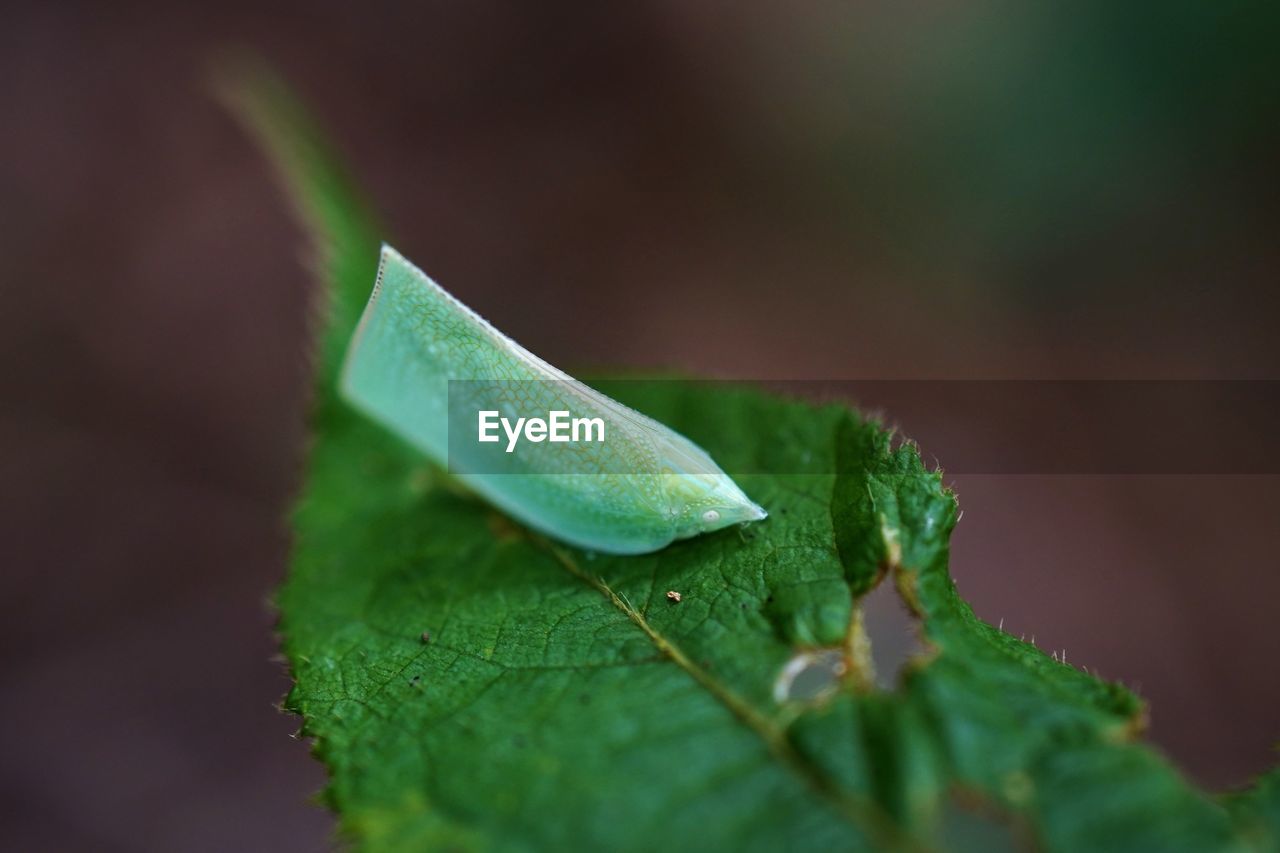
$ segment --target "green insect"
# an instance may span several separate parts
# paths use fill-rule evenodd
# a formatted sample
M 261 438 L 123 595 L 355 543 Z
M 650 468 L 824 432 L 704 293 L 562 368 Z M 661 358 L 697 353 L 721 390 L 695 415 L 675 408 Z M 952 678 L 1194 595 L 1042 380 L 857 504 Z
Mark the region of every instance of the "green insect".
M 510 515 L 555 538 L 586 549 L 619 554 L 655 552 L 676 540 L 767 517 L 703 450 L 674 431 L 579 382 L 524 349 L 457 300 L 390 247 L 384 245 L 376 284 L 345 359 L 340 390 L 349 402 L 458 475 L 461 480 Z M 601 422 L 598 441 L 543 440 L 526 431 L 528 441 L 480 439 L 483 414 L 494 416 L 571 412 L 575 419 Z

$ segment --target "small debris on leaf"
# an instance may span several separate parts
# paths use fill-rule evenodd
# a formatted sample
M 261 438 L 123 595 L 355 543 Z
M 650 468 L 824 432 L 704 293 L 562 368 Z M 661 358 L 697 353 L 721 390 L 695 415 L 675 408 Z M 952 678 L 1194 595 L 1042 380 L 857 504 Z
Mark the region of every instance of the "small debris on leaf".
M 666 593 L 666 597 L 671 601 L 675 603 L 679 603 L 682 599 L 682 595 L 679 591 L 671 590 Z

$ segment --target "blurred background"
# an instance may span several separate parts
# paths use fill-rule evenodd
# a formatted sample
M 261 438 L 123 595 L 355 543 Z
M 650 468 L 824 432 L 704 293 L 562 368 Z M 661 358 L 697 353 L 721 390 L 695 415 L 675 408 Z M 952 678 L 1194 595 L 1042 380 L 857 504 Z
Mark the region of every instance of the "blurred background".
M 511 335 L 558 366 L 676 368 L 699 375 L 763 379 L 1270 379 L 1278 376 L 1280 35 L 1274 3 L 1036 4 L 989 2 L 736 4 L 672 0 L 625 4 L 493 3 L 90 3 L 0 0 L 0 473 L 4 504 L 0 532 L 0 847 L 18 850 L 317 850 L 327 845 L 332 819 L 308 800 L 324 775 L 274 704 L 288 685 L 275 651 L 269 596 L 286 569 L 286 514 L 304 448 L 306 272 L 300 235 L 261 155 L 208 94 L 209 61 L 227 46 L 253 48 L 295 84 L 331 132 L 399 248 Z M 1137 689 L 1151 704 L 1151 737 L 1194 778 L 1215 790 L 1239 785 L 1277 760 L 1280 708 L 1275 612 L 1280 590 L 1277 477 L 992 474 L 966 471 L 952 477 L 965 513 L 954 539 L 954 577 L 980 616 Z M 1115 424 L 1117 440 L 1143 443 L 1143 430 Z M 1220 439 L 1250 454 L 1248 437 L 1227 429 Z M 936 433 L 946 425 L 905 421 L 905 432 Z M 1189 408 L 1185 416 L 1214 425 L 1215 412 Z

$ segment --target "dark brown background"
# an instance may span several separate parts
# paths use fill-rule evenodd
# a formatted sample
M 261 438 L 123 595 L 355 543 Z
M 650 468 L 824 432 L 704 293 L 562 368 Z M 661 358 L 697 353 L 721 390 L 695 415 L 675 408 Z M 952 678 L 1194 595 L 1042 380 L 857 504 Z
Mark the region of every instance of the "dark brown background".
M 268 596 L 283 574 L 288 541 L 282 518 L 296 481 L 302 434 L 305 276 L 298 234 L 260 156 L 207 95 L 204 73 L 214 51 L 232 44 L 255 48 L 303 89 L 379 206 L 399 247 L 513 336 L 558 365 L 661 367 L 739 378 L 1275 378 L 1277 152 L 1280 134 L 1275 15 L 1262 4 L 1166 3 L 1157 17 L 1103 3 L 1034 11 L 1022 3 L 609 4 L 485 3 L 109 4 L 4 1 L 0 11 L 0 342 L 3 355 L 0 556 L 0 846 L 6 849 L 311 850 L 325 846 L 331 819 L 306 801 L 324 776 L 272 705 L 287 686 L 274 654 Z M 955 578 L 980 615 L 1137 688 L 1152 702 L 1152 738 L 1204 784 L 1230 787 L 1272 763 L 1280 722 L 1275 603 L 1280 597 L 1275 477 L 962 476 L 955 477 L 965 514 L 955 538 Z M 1144 440 L 1117 423 L 1117 441 Z

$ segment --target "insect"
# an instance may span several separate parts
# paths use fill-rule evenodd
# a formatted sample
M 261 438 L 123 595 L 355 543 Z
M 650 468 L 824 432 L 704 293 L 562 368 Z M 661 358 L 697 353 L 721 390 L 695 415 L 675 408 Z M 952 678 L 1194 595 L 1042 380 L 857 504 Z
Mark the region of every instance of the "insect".
M 676 540 L 767 517 L 707 454 L 687 438 L 578 381 L 524 349 L 457 300 L 391 247 L 383 246 L 375 287 L 346 355 L 339 387 L 344 399 L 437 462 L 448 465 L 459 479 L 511 516 L 552 537 L 589 550 L 621 555 L 654 552 Z M 502 467 L 494 467 L 488 446 L 465 439 L 475 437 L 477 411 L 565 411 L 605 421 L 604 440 L 589 444 L 522 443 L 513 454 L 497 451 Z

